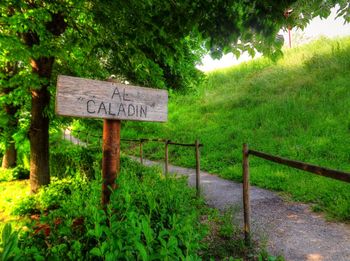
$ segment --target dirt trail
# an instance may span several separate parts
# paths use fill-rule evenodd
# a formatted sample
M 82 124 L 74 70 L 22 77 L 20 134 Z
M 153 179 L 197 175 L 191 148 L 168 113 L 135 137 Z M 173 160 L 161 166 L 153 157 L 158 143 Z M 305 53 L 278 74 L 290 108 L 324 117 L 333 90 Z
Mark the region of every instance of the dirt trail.
M 289 261 L 350 261 L 350 225 L 341 223 L 327 222 L 321 214 L 313 213 L 308 205 L 304 204 L 283 201 L 282 198 L 273 192 L 255 187 L 251 187 L 252 229 L 255 234 L 267 239 L 268 250 L 275 255 L 282 255 Z M 222 210 L 234 206 L 242 210 L 242 184 L 226 180 L 205 172 L 201 172 L 201 188 L 207 203 L 211 206 Z M 169 172 L 189 176 L 189 183 L 192 187 L 195 183 L 195 170 L 169 165 Z M 159 165 L 160 163 L 144 160 L 144 165 Z M 242 211 L 238 211 L 238 219 L 243 220 Z

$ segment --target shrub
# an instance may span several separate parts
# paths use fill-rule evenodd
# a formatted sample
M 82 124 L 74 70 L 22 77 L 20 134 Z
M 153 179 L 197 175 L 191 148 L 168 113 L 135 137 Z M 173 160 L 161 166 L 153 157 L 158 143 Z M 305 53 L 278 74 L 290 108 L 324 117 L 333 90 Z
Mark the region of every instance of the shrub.
M 10 169 L 6 169 L 0 168 L 0 181 L 6 181 L 19 180 L 28 179 L 29 177 L 29 170 L 25 168 L 21 165 L 19 165 L 14 168 Z
M 12 171 L 12 175 L 13 179 L 18 180 L 29 179 L 30 173 L 30 171 L 24 167 L 20 165 L 16 166 Z
M 8 169 L 0 168 L 0 181 L 11 181 L 12 179 L 12 169 Z
M 201 224 L 199 207 L 202 203 L 196 199 L 194 191 L 187 187 L 186 179 L 166 178 L 155 168 L 149 169 L 122 157 L 123 166 L 118 181 L 118 189 L 111 195 L 111 202 L 106 212 L 100 207 L 101 181 L 97 180 L 88 181 L 79 177 L 71 177 L 60 180 L 53 179 L 52 183 L 37 194 L 30 197 L 17 208 L 18 213 L 28 213 L 41 212 L 39 221 L 34 221 L 28 225 L 29 231 L 22 233 L 19 243 L 23 259 L 72 260 L 115 260 L 120 258 L 131 259 L 161 259 L 196 258 L 200 243 L 206 231 Z
M 1 231 L 0 246 L 0 260 L 6 261 L 7 260 L 19 260 L 18 238 L 18 236 L 17 232 L 13 231 L 12 228 L 10 224 L 5 224 Z
M 68 177 L 60 180 L 56 177 L 51 178 L 51 183 L 46 187 L 41 188 L 39 192 L 35 195 L 31 195 L 25 198 L 16 205 L 13 210 L 13 214 L 18 215 L 22 215 L 38 213 L 61 208 L 63 203 L 66 201 L 71 201 L 71 195 L 80 191 L 84 191 L 84 186 L 88 186 L 86 179 L 81 178 L 79 175 L 75 177 Z
M 200 213 L 198 209 L 199 203 L 193 190 L 188 188 L 185 179 L 167 178 L 162 177 L 159 172 L 152 170 L 146 169 L 137 164 L 130 165 L 131 172 L 122 172 L 119 182 L 120 189 L 115 192 L 112 196 L 111 203 L 108 210 L 108 214 L 111 225 L 110 229 L 103 232 L 103 228 L 95 228 L 92 232 L 98 240 L 98 245 L 89 252 L 95 256 L 118 259 L 120 258 L 133 259 L 178 259 L 195 258 L 197 252 L 200 248 L 200 242 L 205 233 L 202 226 L 199 222 Z
M 50 170 L 51 176 L 61 178 L 72 176 L 76 175 L 77 173 L 90 179 L 94 177 L 95 169 L 100 167 L 100 162 L 98 154 L 97 156 L 98 151 L 96 149 L 80 146 L 73 145 L 68 142 L 61 142 L 60 145 L 51 150 L 50 157 Z

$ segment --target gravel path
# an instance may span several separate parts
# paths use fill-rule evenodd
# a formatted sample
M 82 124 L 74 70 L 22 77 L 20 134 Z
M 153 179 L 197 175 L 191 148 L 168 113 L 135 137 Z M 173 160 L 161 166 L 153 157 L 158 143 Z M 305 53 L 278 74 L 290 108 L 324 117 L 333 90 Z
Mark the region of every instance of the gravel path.
M 87 146 L 87 143 L 86 143 L 75 137 L 71 134 L 71 130 L 69 129 L 64 129 L 63 132 L 63 139 L 69 141 L 74 144 L 77 145 L 85 147 Z
M 341 223 L 327 222 L 321 214 L 313 213 L 308 205 L 304 204 L 283 201 L 282 198 L 273 192 L 255 187 L 251 187 L 252 230 L 254 234 L 267 239 L 268 250 L 275 255 L 282 255 L 289 261 L 350 261 L 350 225 Z M 242 184 L 220 178 L 205 172 L 201 172 L 201 189 L 209 206 L 223 210 L 233 206 L 242 210 Z M 195 183 L 195 170 L 169 165 L 169 172 L 189 176 L 189 183 L 192 187 Z M 144 160 L 144 165 L 159 165 L 160 163 Z M 237 211 L 239 221 L 243 219 L 242 211 Z

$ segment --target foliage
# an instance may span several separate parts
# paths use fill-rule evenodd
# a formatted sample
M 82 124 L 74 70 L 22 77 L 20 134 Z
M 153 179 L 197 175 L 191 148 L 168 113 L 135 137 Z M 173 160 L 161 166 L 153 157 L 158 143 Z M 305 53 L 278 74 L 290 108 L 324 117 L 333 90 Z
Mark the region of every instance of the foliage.
M 18 239 L 18 233 L 15 231 L 13 231 L 11 225 L 7 223 L 8 224 L 5 224 L 3 228 L 2 227 L 0 242 L 0 260 L 5 261 L 15 260 L 19 260 L 19 256 Z
M 0 222 L 3 223 L 10 222 L 14 220 L 18 220 L 18 217 L 13 215 L 13 208 L 27 197 L 29 193 L 29 180 L 17 180 L 13 181 L 8 181 L 4 182 L 4 181 L 0 182 Z
M 118 189 L 112 196 L 111 203 L 106 214 L 100 207 L 101 180 L 89 180 L 82 177 L 79 172 L 62 179 L 53 178 L 52 182 L 48 187 L 44 187 L 36 195 L 28 195 L 28 181 L 0 182 L 0 220 L 8 222 L 17 218 L 16 214 L 22 216 L 21 220 L 16 220 L 16 227 L 22 227 L 18 236 L 19 248 L 15 247 L 16 257 L 22 260 L 33 259 L 37 260 L 50 259 L 86 260 L 104 258 L 113 260 L 127 256 L 132 259 L 163 259 L 170 258 L 175 259 L 187 257 L 193 259 L 205 258 L 219 255 L 213 250 L 220 249 L 220 257 L 241 257 L 247 249 L 242 245 L 241 232 L 236 225 L 232 226 L 233 217 L 231 212 L 221 216 L 218 212 L 205 207 L 202 200 L 197 199 L 193 190 L 188 188 L 186 180 L 182 178 L 172 177 L 166 178 L 160 174 L 160 170 L 155 168 L 149 169 L 122 157 L 123 170 L 118 181 Z M 223 247 L 213 247 L 211 239 L 214 234 L 217 241 L 223 242 Z M 256 249 L 251 250 L 252 256 L 258 256 L 260 249 L 256 244 Z M 17 242 L 17 231 L 13 239 Z M 81 161 L 84 166 L 88 162 Z M 234 239 L 231 243 L 227 238 Z
M 12 170 L 10 169 L 6 169 L 0 168 L 0 181 L 9 181 L 13 179 L 12 172 Z
M 128 123 L 123 132 L 123 138 L 133 138 L 142 128 L 142 137 L 166 138 L 180 142 L 190 142 L 198 138 L 204 146 L 201 150 L 201 168 L 229 179 L 241 181 L 241 167 L 242 143 L 247 142 L 252 148 L 288 158 L 308 162 L 322 166 L 346 171 L 350 170 L 349 159 L 349 123 L 348 110 L 350 104 L 349 87 L 350 53 L 350 38 L 338 39 L 333 41 L 323 38 L 313 43 L 286 51 L 285 58 L 276 63 L 261 59 L 223 70 L 216 71 L 209 74 L 207 82 L 196 91 L 186 95 L 174 95 L 170 98 L 169 111 L 169 122 L 160 127 L 147 123 Z M 295 199 L 315 203 L 315 209 L 326 211 L 329 216 L 343 220 L 350 220 L 349 185 L 341 182 L 291 169 L 251 157 L 251 179 L 253 183 L 263 187 L 284 192 Z M 195 167 L 193 150 L 170 146 L 170 162 L 186 166 Z M 144 156 L 160 160 L 163 156 L 163 147 L 157 147 L 153 144 L 144 144 Z M 139 153 L 136 147 L 134 154 Z
M 20 180 L 29 178 L 29 170 L 20 165 L 19 165 L 14 168 L 10 169 L 6 169 L 0 168 L 0 182 L 3 181 Z
M 89 179 L 94 178 L 95 173 L 96 169 L 100 169 L 101 165 L 101 157 L 98 152 L 95 148 L 80 146 L 72 146 L 68 140 L 63 142 L 57 142 L 52 148 L 50 154 L 50 170 L 51 176 L 61 178 L 78 175 L 89 178 Z
M 95 180 L 90 182 L 76 178 L 66 178 L 62 180 L 54 180 L 47 188 L 41 189 L 39 193 L 24 200 L 17 209 L 18 213 L 24 214 L 43 213 L 30 224 L 28 224 L 29 230 L 22 232 L 19 241 L 22 258 L 27 259 L 35 258 L 56 259 L 82 259 L 86 260 L 103 258 L 108 259 L 126 258 L 133 259 L 161 259 L 165 258 L 190 257 L 196 258 L 196 253 L 201 247 L 200 241 L 206 233 L 203 225 L 199 222 L 201 202 L 197 200 L 194 191 L 188 188 L 185 179 L 163 178 L 157 169 L 149 169 L 134 163 L 127 159 L 123 159 L 123 167 L 118 182 L 119 188 L 112 196 L 111 203 L 106 214 L 100 207 L 100 181 Z M 25 209 L 29 201 L 33 201 L 34 209 Z
M 350 5 L 349 1 L 345 0 L 331 1 L 317 1 L 319 0 L 307 1 L 304 0 L 300 1 L 295 1 L 291 6 L 292 12 L 286 20 L 288 25 L 295 26 L 299 28 L 304 29 L 307 25 L 310 20 L 318 15 L 322 19 L 326 18 L 330 15 L 331 11 L 331 7 L 336 5 L 338 10 L 337 11 L 337 17 L 343 17 L 346 22 L 350 23 Z
M 280 256 L 276 257 L 269 255 L 262 243 L 252 239 L 251 246 L 246 246 L 244 240 L 242 231 L 239 227 L 239 222 L 237 219 L 237 212 L 234 208 L 230 208 L 222 212 L 217 211 L 211 212 L 208 216 L 208 222 L 210 229 L 210 233 L 205 237 L 206 246 L 202 256 L 203 260 L 209 260 L 213 259 L 218 260 L 226 260 L 241 261 L 243 256 L 246 258 L 242 260 L 255 260 L 278 261 L 282 261 L 285 259 Z M 259 235 L 252 234 L 252 238 L 259 237 Z
M 23 179 L 29 179 L 29 170 L 20 165 L 16 166 L 12 171 L 13 180 L 14 179 L 20 180 Z
M 43 187 L 38 193 L 34 195 L 30 195 L 17 204 L 13 209 L 13 214 L 20 215 L 40 213 L 41 211 L 45 211 L 59 208 L 64 200 L 68 197 L 74 192 L 81 191 L 83 187 L 88 185 L 86 180 L 78 175 L 74 177 L 69 177 L 60 179 L 52 178 L 52 183 L 47 187 Z

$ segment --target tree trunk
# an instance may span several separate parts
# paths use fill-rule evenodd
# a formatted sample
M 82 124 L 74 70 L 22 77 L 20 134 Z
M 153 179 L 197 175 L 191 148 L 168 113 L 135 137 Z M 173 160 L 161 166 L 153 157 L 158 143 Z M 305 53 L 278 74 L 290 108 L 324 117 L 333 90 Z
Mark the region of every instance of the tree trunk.
M 4 155 L 3 157 L 2 164 L 2 168 L 12 168 L 16 166 L 17 151 L 16 151 L 14 143 L 10 143 L 10 144 L 6 150 Z
M 3 157 L 2 164 L 2 168 L 12 168 L 16 166 L 17 160 L 17 151 L 15 147 L 15 143 L 12 137 L 14 133 L 18 126 L 18 119 L 16 118 L 16 114 L 18 109 L 15 105 L 11 104 L 6 104 L 3 108 L 9 120 L 7 123 L 6 129 L 8 129 L 4 132 L 7 133 L 6 136 L 6 143 L 7 141 L 5 153 Z M 8 88 L 4 88 L 2 93 L 6 95 L 7 95 L 12 91 Z M 15 69 L 11 70 L 11 69 L 9 65 L 6 67 L 10 69 L 7 70 L 15 74 L 16 70 Z
M 29 136 L 30 140 L 30 177 L 31 193 L 36 193 L 41 186 L 46 185 L 50 183 L 49 162 L 49 116 L 45 112 L 49 105 L 50 101 L 50 94 L 48 90 L 48 85 L 44 85 L 39 89 L 31 89 L 32 98 L 31 121 Z M 40 77 L 50 79 L 54 58 L 50 57 L 42 57 L 36 60 L 32 60 L 31 64 L 34 72 L 38 73 Z
M 48 110 L 50 99 L 50 94 L 48 90 L 49 83 L 51 78 L 52 68 L 54 61 L 54 57 L 48 57 L 42 56 L 35 59 L 31 58 L 31 65 L 33 72 L 37 74 L 42 79 L 46 79 L 48 83 L 37 86 L 31 90 L 32 99 L 31 118 L 31 122 L 29 134 L 30 142 L 30 175 L 31 193 L 36 193 L 41 186 L 46 185 L 50 183 L 49 163 L 49 115 L 44 111 Z M 67 25 L 64 15 L 60 13 L 51 13 L 51 21 L 45 24 L 46 30 L 58 38 L 66 29 Z M 24 41 L 29 48 L 33 48 L 36 44 L 40 46 L 40 37 L 36 32 L 28 31 L 22 35 Z

